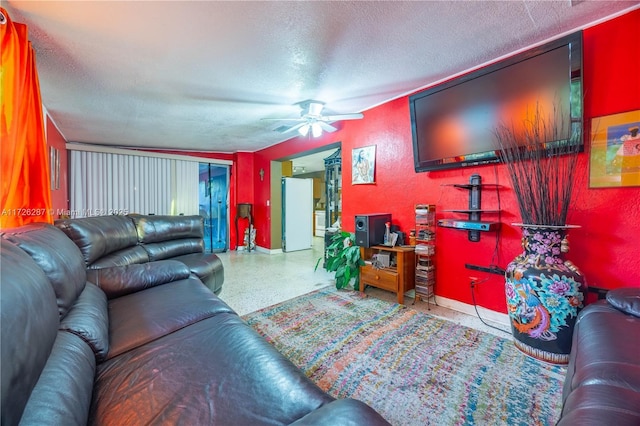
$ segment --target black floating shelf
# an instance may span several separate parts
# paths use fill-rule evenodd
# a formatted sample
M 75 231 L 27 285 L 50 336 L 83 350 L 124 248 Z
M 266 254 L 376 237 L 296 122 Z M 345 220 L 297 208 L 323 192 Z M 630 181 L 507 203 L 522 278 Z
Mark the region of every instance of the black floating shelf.
M 502 187 L 501 185 L 497 184 L 487 183 L 489 184 L 477 183 L 470 183 L 468 184 L 443 184 L 440 186 L 451 186 L 462 189 L 484 188 L 498 188 Z
M 497 266 L 489 266 L 487 267 L 478 265 L 470 264 L 466 263 L 468 264 L 465 264 L 465 268 L 484 272 L 491 273 L 499 275 L 503 275 L 505 274 L 505 270 Z
M 443 212 L 460 213 L 466 214 L 473 213 L 497 213 L 500 211 L 498 210 L 494 210 L 474 209 L 452 209 L 450 210 L 443 210 Z
M 480 174 L 473 174 L 469 179 L 469 184 L 443 184 L 468 191 L 468 209 L 462 209 L 446 210 L 449 212 L 466 214 L 468 220 L 446 219 L 438 221 L 438 226 L 468 230 L 468 237 L 469 241 L 476 242 L 480 241 L 480 235 L 481 231 L 491 231 L 499 229 L 499 223 L 495 222 L 481 222 L 481 215 L 484 213 L 498 213 L 498 210 L 483 210 L 481 207 L 481 196 L 482 188 L 500 188 L 499 184 L 483 184 Z

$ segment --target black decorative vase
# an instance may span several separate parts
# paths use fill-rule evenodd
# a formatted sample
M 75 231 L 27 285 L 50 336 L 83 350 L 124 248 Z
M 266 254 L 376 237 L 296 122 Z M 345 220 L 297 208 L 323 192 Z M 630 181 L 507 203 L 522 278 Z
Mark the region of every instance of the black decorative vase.
M 572 336 L 577 314 L 583 308 L 587 289 L 586 281 L 577 268 L 569 261 L 564 259 L 564 253 L 568 252 L 567 230 L 576 226 L 526 225 L 522 226 L 522 244 L 524 252 L 513 260 L 507 267 L 505 275 L 506 280 L 505 291 L 509 317 L 516 347 L 526 354 L 540 360 L 555 364 L 567 364 L 572 342 Z

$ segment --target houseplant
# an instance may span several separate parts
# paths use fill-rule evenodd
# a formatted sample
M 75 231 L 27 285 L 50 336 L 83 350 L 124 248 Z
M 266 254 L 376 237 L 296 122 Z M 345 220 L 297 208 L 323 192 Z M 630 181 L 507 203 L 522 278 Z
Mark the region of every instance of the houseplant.
M 340 289 L 348 287 L 353 279 L 353 289 L 358 290 L 359 286 L 360 272 L 360 266 L 365 265 L 360 256 L 360 247 L 355 244 L 355 235 L 344 231 L 340 231 L 331 237 L 329 246 L 325 250 L 326 259 L 325 268 L 330 272 L 335 272 L 336 288 Z M 317 262 L 314 270 L 317 269 L 323 258 L 319 258 Z
M 513 224 L 522 228 L 522 246 L 524 251 L 507 266 L 505 274 L 505 291 L 509 317 L 516 346 L 526 354 L 551 363 L 566 364 L 570 353 L 573 330 L 577 314 L 583 306 L 586 290 L 586 282 L 577 268 L 563 256 L 568 250 L 567 231 L 575 226 L 567 225 L 566 221 L 573 194 L 582 134 L 555 111 L 547 118 L 538 104 L 532 116 L 524 121 L 521 129 L 501 125 L 494 132 L 501 157 L 506 166 L 513 188 L 523 223 Z

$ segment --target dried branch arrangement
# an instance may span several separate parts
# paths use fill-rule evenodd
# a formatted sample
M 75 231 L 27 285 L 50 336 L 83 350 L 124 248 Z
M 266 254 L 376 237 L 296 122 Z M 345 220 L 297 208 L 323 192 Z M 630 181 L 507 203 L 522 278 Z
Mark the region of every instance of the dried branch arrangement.
M 581 149 L 581 131 L 572 132 L 570 122 L 565 118 L 559 117 L 555 108 L 552 115 L 546 117 L 538 104 L 532 117 L 524 121 L 522 130 L 517 130 L 512 126 L 503 125 L 493 130 L 502 160 L 506 164 L 517 199 L 523 223 L 537 225 L 565 226 L 573 192 L 578 155 Z

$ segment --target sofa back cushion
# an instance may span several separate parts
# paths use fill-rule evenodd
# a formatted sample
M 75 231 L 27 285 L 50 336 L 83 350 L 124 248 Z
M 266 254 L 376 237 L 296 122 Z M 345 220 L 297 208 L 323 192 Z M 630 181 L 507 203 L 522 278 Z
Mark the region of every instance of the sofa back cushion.
M 137 245 L 118 250 L 100 258 L 95 261 L 90 265 L 88 265 L 88 269 L 98 269 L 138 264 L 149 262 L 149 255 L 142 246 Z
M 174 281 L 188 279 L 191 273 L 188 267 L 184 263 L 173 260 L 161 260 L 163 261 L 150 262 L 143 264 L 136 264 L 98 269 L 87 270 L 88 280 L 96 284 L 106 295 L 107 299 L 112 299 Z
M 606 299 L 609 303 L 609 304 L 622 312 L 636 317 L 640 317 L 640 287 L 631 287 L 627 288 L 618 288 L 607 292 Z
M 56 295 L 60 317 L 64 317 L 71 306 L 83 290 L 86 283 L 86 271 L 82 256 L 77 246 L 58 229 L 52 225 L 44 223 L 35 223 L 4 231 L 2 237 L 18 246 L 28 254 L 29 254 L 46 275 Z
M 1 393 L 1 425 L 18 424 L 31 393 L 46 363 L 55 340 L 59 323 L 59 317 L 55 293 L 43 272 L 29 255 L 13 244 L 5 240 L 0 240 L 0 262 L 2 269 L 0 276 L 1 354 L 0 365 Z
M 143 246 L 150 260 L 153 261 L 168 259 L 184 255 L 195 253 L 200 253 L 204 252 L 204 243 L 202 239 L 194 238 L 187 238 L 185 239 L 173 240 L 148 244 L 144 244 Z
M 194 238 L 202 239 L 204 235 L 204 219 L 199 215 L 186 216 L 139 215 L 133 214 L 129 216 L 134 222 L 139 242 L 144 244 L 161 242 L 171 240 Z
M 112 253 L 137 245 L 137 235 L 135 227 L 131 219 L 125 216 L 112 215 L 110 216 L 105 216 L 71 219 L 56 220 L 55 225 L 65 233 L 79 248 L 87 266 L 89 266 L 97 260 Z

